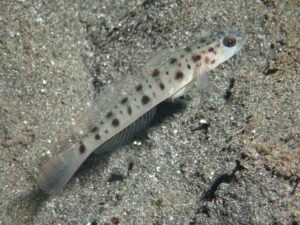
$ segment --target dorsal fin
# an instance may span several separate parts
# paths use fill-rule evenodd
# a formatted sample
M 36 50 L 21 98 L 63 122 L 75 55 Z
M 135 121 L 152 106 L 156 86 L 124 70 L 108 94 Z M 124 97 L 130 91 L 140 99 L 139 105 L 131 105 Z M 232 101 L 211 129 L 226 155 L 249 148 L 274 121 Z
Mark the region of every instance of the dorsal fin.
M 175 54 L 174 50 L 170 48 L 165 48 L 156 53 L 155 54 L 153 57 L 149 57 L 149 59 L 142 69 L 144 74 L 151 74 L 151 73 L 155 68 L 159 68 L 163 67 L 164 64 L 165 66 L 165 62 L 170 60 Z

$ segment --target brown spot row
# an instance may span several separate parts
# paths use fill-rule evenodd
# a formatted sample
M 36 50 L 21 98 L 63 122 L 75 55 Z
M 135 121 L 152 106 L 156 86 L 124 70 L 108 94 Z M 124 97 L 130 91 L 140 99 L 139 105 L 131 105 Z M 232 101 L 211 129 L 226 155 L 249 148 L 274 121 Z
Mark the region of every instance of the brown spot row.
M 151 77 L 155 77 L 159 76 L 160 71 L 158 69 L 154 69 L 151 75 L 153 76 Z
M 115 127 L 119 126 L 120 122 L 117 118 L 114 118 L 112 121 L 112 125 Z
M 108 118 L 112 117 L 113 113 L 111 111 L 107 113 L 106 116 Z
M 204 60 L 206 64 L 208 64 L 210 60 L 210 58 L 206 56 Z
M 196 62 L 198 61 L 201 60 L 201 55 L 192 55 L 192 59 L 195 63 Z
M 209 47 L 208 50 L 208 52 L 213 52 L 211 53 L 217 54 L 217 52 L 213 47 Z
M 96 134 L 95 137 L 96 140 L 100 140 L 101 138 L 99 134 Z
M 143 84 L 140 84 L 136 86 L 136 91 L 141 91 L 143 86 L 141 85 Z
M 151 99 L 146 95 L 144 95 L 141 100 L 142 104 L 145 105 L 150 102 Z
M 184 76 L 184 74 L 180 71 L 178 71 L 175 75 L 175 79 L 178 80 L 182 80 Z
M 82 143 L 80 143 L 79 151 L 81 155 L 82 154 L 85 153 L 86 149 L 85 145 Z
M 165 85 L 161 82 L 159 85 L 160 89 L 163 90 L 165 89 Z
M 177 62 L 177 59 L 175 58 L 171 58 L 170 60 L 170 64 L 173 64 Z
M 126 98 L 125 96 L 120 102 L 122 103 L 120 104 L 125 104 L 128 100 L 127 96 Z
M 132 113 L 132 109 L 129 105 L 127 108 L 127 111 L 130 116 Z

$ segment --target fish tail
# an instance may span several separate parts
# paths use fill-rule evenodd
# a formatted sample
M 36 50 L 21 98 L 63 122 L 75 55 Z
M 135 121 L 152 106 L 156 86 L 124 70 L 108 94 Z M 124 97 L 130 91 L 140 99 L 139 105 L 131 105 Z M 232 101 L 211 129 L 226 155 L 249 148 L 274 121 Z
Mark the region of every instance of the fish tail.
M 38 184 L 41 190 L 50 195 L 56 194 L 58 192 L 64 187 L 81 165 L 86 159 L 89 155 L 85 148 L 83 152 L 83 149 L 81 149 L 86 147 L 79 143 L 74 143 L 71 147 L 49 160 L 42 168 L 37 178 Z

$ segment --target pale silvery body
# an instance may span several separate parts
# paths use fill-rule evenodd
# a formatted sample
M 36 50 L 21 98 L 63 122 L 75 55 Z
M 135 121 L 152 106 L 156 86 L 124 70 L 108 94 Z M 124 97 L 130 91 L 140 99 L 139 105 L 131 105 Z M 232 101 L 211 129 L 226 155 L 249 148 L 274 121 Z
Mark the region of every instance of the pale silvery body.
M 231 32 L 227 32 L 222 34 L 208 36 L 177 52 L 166 52 L 155 57 L 151 61 L 145 68 L 145 74 L 137 79 L 130 79 L 124 81 L 120 88 L 114 89 L 110 89 L 106 96 L 106 101 L 97 101 L 93 104 L 92 108 L 87 111 L 75 127 L 75 132 L 76 142 L 67 149 L 50 159 L 42 168 L 38 177 L 38 182 L 41 189 L 49 194 L 54 194 L 61 190 L 91 153 L 95 152 L 100 154 L 108 150 L 113 150 L 131 138 L 139 131 L 144 128 L 149 121 L 153 118 L 156 106 L 164 100 L 177 98 L 186 93 L 199 78 L 205 73 L 213 69 L 234 55 L 242 46 L 244 42 L 244 38 L 239 33 Z

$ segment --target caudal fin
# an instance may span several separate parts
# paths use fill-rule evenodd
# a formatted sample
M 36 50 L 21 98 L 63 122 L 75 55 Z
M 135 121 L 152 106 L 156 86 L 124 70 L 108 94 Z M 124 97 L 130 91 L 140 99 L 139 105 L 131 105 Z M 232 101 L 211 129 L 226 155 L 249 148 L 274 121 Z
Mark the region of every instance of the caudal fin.
M 56 194 L 58 192 L 64 187 L 74 174 L 89 155 L 87 151 L 84 152 L 80 151 L 80 144 L 76 143 L 66 150 L 51 159 L 43 166 L 37 179 L 40 189 L 50 195 Z

